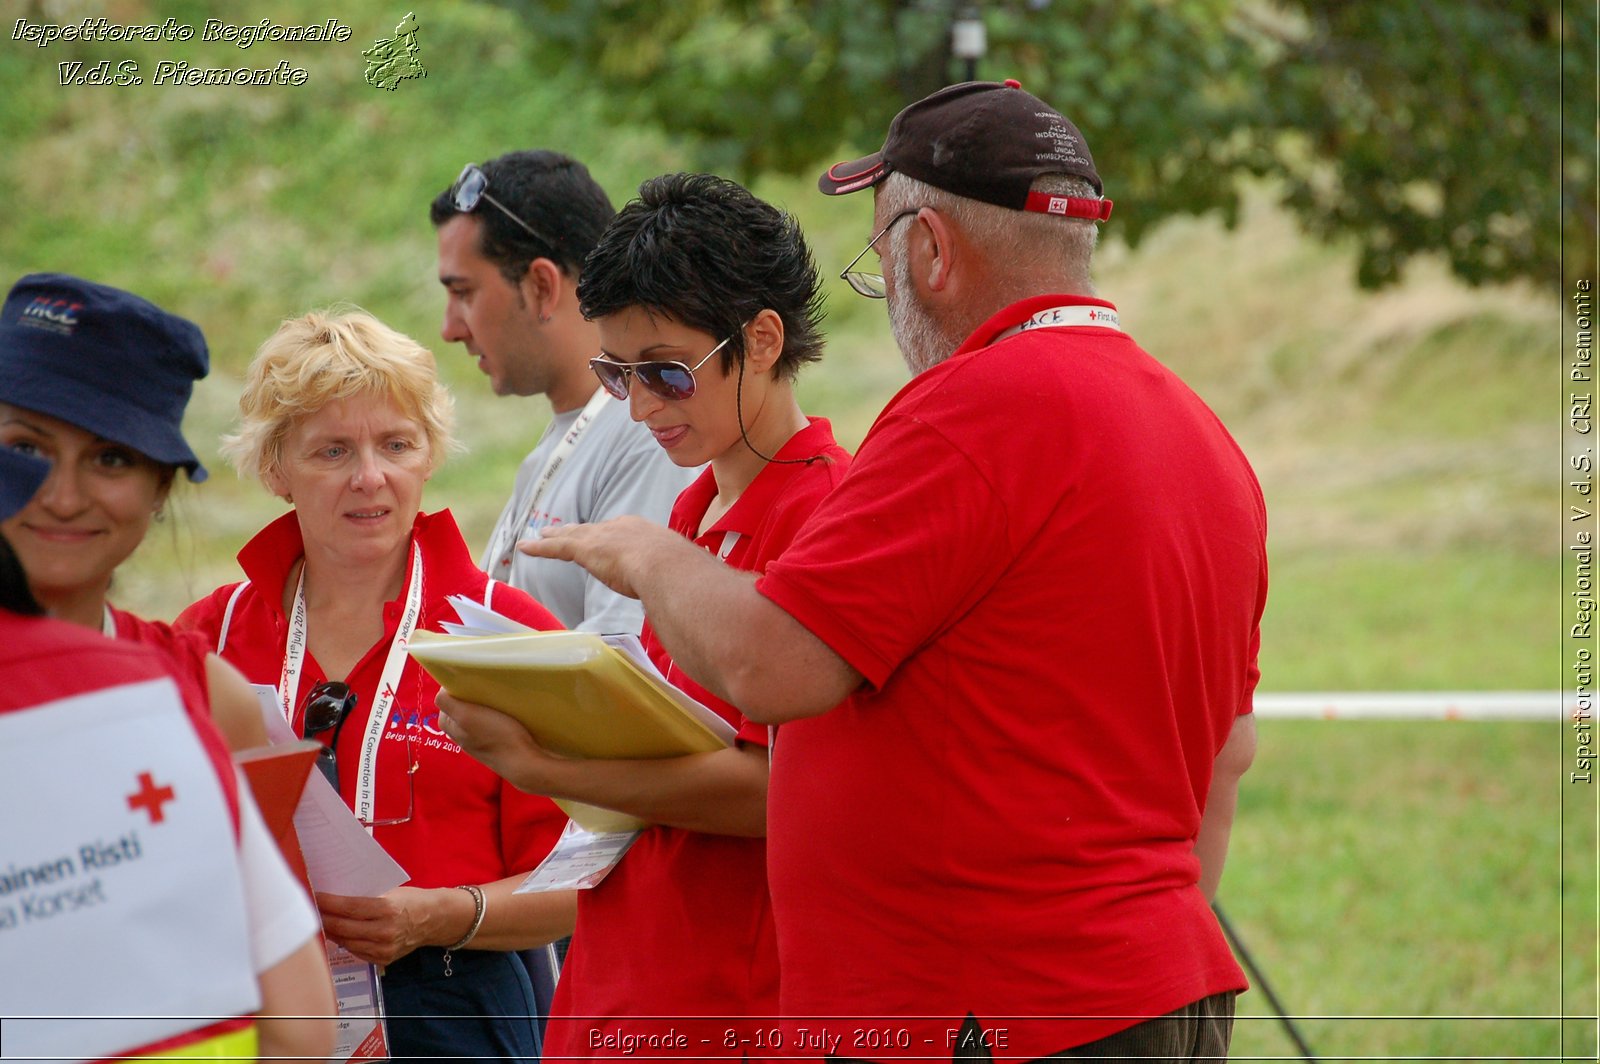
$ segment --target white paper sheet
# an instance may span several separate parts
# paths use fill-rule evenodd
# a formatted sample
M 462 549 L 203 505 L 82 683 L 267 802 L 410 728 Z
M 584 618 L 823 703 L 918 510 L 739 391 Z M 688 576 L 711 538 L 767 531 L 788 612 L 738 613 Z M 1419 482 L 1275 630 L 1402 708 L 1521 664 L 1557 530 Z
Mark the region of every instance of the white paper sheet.
M 531 632 L 535 630 L 500 614 L 470 598 L 460 594 L 447 597 L 447 602 L 455 608 L 461 623 L 441 622 L 439 627 L 447 634 L 458 635 L 514 634 Z
M 314 891 L 351 896 L 376 897 L 406 882 L 410 875 L 376 843 L 320 771 L 313 770 L 293 819 Z M 298 740 L 283 714 L 273 686 L 253 685 L 260 701 L 270 744 Z
M 557 843 L 543 861 L 513 892 L 518 894 L 592 888 L 599 884 L 620 861 L 641 832 L 589 832 L 570 819 Z

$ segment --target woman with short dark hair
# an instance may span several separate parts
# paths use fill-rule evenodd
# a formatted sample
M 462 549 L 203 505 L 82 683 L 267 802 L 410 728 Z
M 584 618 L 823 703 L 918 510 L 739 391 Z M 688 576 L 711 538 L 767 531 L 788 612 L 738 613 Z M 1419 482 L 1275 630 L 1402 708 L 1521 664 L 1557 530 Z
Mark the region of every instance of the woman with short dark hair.
M 648 180 L 612 222 L 587 260 L 578 292 L 582 312 L 598 324 L 602 351 L 591 363 L 604 386 L 645 424 L 676 465 L 708 468 L 677 498 L 670 527 L 737 568 L 758 573 L 783 550 L 850 463 L 824 419 L 805 417 L 792 391 L 798 367 L 821 356 L 819 277 L 795 219 L 729 181 L 708 175 L 676 174 Z M 545 1047 L 550 1057 L 613 1056 L 642 1050 L 658 1056 L 762 1056 L 764 1023 L 778 1011 L 776 946 L 765 872 L 766 788 L 770 734 L 695 682 L 666 655 L 647 618 L 642 642 L 667 679 L 715 710 L 737 730 L 736 744 L 726 750 L 658 761 L 567 761 L 541 750 L 521 726 L 492 710 L 440 696 L 449 732 L 521 789 L 620 810 L 651 823 L 607 877 L 579 897 L 578 927 L 555 996 Z

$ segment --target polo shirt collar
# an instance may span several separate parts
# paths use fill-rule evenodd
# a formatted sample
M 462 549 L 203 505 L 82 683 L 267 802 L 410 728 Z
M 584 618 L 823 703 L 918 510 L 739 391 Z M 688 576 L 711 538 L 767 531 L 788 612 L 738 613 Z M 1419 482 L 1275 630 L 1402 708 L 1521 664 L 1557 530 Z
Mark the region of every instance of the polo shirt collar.
M 1040 311 L 1059 306 L 1080 306 L 1102 307 L 1115 311 L 1113 303 L 1093 297 L 1057 293 L 1030 297 L 1005 307 L 975 329 L 954 353 L 952 358 L 975 351 L 995 343 L 1002 333 L 1021 324 Z
M 295 512 L 290 510 L 264 527 L 238 552 L 237 559 L 247 578 L 265 594 L 266 601 L 279 610 L 289 573 L 304 554 L 304 542 Z M 413 540 L 421 545 L 427 570 L 434 586 L 456 586 L 463 570 L 477 572 L 476 565 L 467 549 L 452 514 L 444 510 L 430 515 L 419 511 L 413 525 Z
M 779 498 L 787 491 L 789 478 L 808 467 L 767 462 L 727 513 L 723 514 L 705 534 L 733 532 L 743 535 L 754 534 Z M 808 425 L 794 434 L 772 457 L 779 459 L 804 459 L 824 452 L 835 443 L 830 422 L 825 418 L 807 416 Z M 718 488 L 712 467 L 708 465 L 701 475 L 681 493 L 673 509 L 674 524 L 684 524 L 704 513 L 716 495 Z

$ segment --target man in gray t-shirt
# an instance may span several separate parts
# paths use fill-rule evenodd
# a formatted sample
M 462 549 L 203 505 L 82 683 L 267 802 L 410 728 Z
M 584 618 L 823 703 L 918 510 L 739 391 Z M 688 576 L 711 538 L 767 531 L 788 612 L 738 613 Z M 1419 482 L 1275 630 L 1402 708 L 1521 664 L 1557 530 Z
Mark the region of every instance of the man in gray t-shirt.
M 676 467 L 643 426 L 630 420 L 628 405 L 605 395 L 587 362 L 600 352 L 596 329 L 579 314 L 575 293 L 583 261 L 614 213 L 609 199 L 580 162 L 550 151 L 519 151 L 465 169 L 455 183 L 436 198 L 429 211 L 438 236 L 439 279 L 448 294 L 442 337 L 466 346 L 498 395 L 547 395 L 555 416 L 519 469 L 513 491 L 485 549 L 480 565 L 492 576 L 527 591 L 572 630 L 638 633 L 643 621 L 639 602 L 619 596 L 572 563 L 530 558 L 515 551 L 515 543 L 549 525 L 597 521 L 635 513 L 665 524 L 676 496 L 699 471 Z

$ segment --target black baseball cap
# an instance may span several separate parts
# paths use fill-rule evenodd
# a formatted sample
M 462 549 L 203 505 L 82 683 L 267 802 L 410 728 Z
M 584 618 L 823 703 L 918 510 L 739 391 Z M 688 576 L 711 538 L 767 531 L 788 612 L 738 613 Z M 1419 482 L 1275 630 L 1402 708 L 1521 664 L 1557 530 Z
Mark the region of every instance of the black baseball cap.
M 181 434 L 181 420 L 195 383 L 209 371 L 208 347 L 198 326 L 126 291 L 63 274 L 39 273 L 25 276 L 14 285 L 0 310 L 0 401 L 51 416 L 135 450 L 157 462 L 185 468 L 191 481 L 202 481 L 208 474 Z
M 1033 180 L 1046 173 L 1081 176 L 1103 195 L 1102 183 L 1080 129 L 1050 106 L 1009 79 L 1003 82 L 967 82 L 943 88 L 903 109 L 892 121 L 882 150 L 860 159 L 836 164 L 818 179 L 819 190 L 829 195 L 847 194 L 877 185 L 892 172 L 899 172 L 953 194 L 1013 209 L 1102 220 L 1109 218 L 1112 201 L 1029 192 Z

